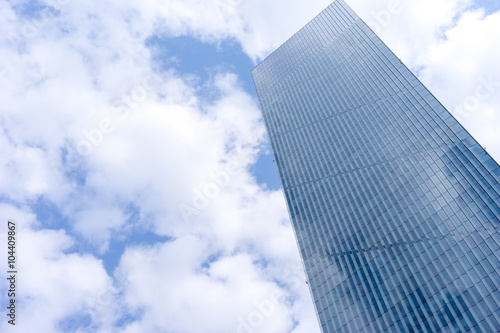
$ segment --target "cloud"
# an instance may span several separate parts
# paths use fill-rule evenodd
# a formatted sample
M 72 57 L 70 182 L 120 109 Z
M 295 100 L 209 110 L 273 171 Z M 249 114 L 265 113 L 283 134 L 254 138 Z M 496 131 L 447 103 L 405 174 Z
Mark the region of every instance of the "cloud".
M 153 30 L 157 33 L 168 36 L 192 35 L 206 42 L 216 43 L 221 40 L 227 38 L 236 40 L 240 43 L 245 53 L 255 60 L 262 59 L 284 42 L 329 4 L 330 0 L 319 0 L 309 1 L 307 6 L 303 6 L 303 2 L 296 0 L 285 1 L 281 0 L 271 2 L 260 0 L 251 1 L 243 0 L 184 1 L 180 0 L 171 0 L 166 2 L 155 0 L 146 0 L 139 5 L 135 2 L 130 1 L 121 3 L 122 12 L 129 12 L 134 14 L 129 16 L 135 27 L 142 27 L 141 31 Z M 277 17 L 284 18 L 276 21 Z
M 132 311 L 142 309 L 142 319 L 124 328 L 122 332 L 138 332 L 158 330 L 162 331 L 173 330 L 181 332 L 280 332 L 288 332 L 293 328 L 292 311 L 293 300 L 289 298 L 289 291 L 266 279 L 266 273 L 261 265 L 256 267 L 254 256 L 242 253 L 220 257 L 215 261 L 209 262 L 210 245 L 202 239 L 194 237 L 187 237 L 180 240 L 154 248 L 141 248 L 129 249 L 124 255 L 119 269 L 121 274 L 131 276 L 132 280 L 126 287 L 124 297 L 128 308 Z M 289 279 L 298 277 L 292 275 Z
M 439 42 L 445 32 L 455 24 L 458 17 L 472 4 L 472 0 L 440 0 L 436 1 L 426 0 L 416 2 L 399 0 L 382 0 L 372 1 L 368 4 L 358 0 L 346 0 L 358 14 L 388 45 L 410 68 L 417 68 L 423 64 L 419 63 L 426 57 L 430 47 Z
M 0 137 L 0 148 L 3 153 L 0 159 L 0 195 L 16 200 L 29 199 L 33 199 L 42 194 L 46 193 L 55 184 L 59 185 L 61 190 L 67 188 L 67 185 L 62 182 L 59 174 L 57 171 L 58 165 L 47 158 L 45 151 L 38 147 L 32 146 L 28 143 L 18 144 L 12 144 L 7 135 Z
M 2 112 L 2 144 L 9 153 L 3 160 L 2 181 L 5 197 L 26 208 L 40 198 L 48 201 L 65 220 L 61 230 L 49 230 L 43 221 L 17 210 L 8 213 L 22 222 L 36 221 L 23 231 L 22 256 L 31 278 L 22 288 L 26 296 L 23 312 L 33 319 L 24 323 L 26 331 L 153 331 L 158 328 L 191 332 L 209 329 L 214 332 L 237 330 L 239 325 L 248 325 L 249 316 L 265 316 L 265 322 L 257 325 L 259 331 L 282 332 L 312 325 L 294 321 L 314 318 L 306 286 L 296 282 L 304 280 L 282 195 L 262 189 L 248 171 L 264 146 L 265 134 L 255 98 L 243 90 L 235 73 L 219 72 L 201 87 L 191 75 L 157 67 L 144 43 L 154 33 L 171 34 L 192 33 L 206 41 L 229 37 L 223 18 L 217 18 L 219 29 L 208 21 L 197 27 L 182 27 L 183 22 L 196 23 L 200 10 L 192 3 L 172 2 L 170 8 L 180 22 L 170 21 L 163 7 L 153 2 L 144 5 L 88 3 L 56 3 L 53 9 L 20 17 L 4 3 L 8 14 L 2 23 L 11 34 L 1 40 L 0 49 L 9 56 L 2 59 Z M 109 276 L 98 257 L 107 252 L 111 238 L 127 238 L 130 242 L 114 275 Z M 134 245 L 134 234 L 146 231 L 171 236 L 172 241 L 154 246 Z M 193 206 L 198 193 L 206 196 L 206 188 L 213 189 L 206 198 L 208 205 L 196 206 L 196 213 L 187 221 L 179 210 L 183 204 Z M 257 307 L 268 302 L 276 291 L 283 297 L 272 303 L 273 313 L 267 316 Z M 93 254 L 75 251 L 90 245 Z M 282 276 L 284 267 L 292 267 L 289 276 Z M 42 279 L 35 279 L 38 271 L 46 272 Z M 39 309 L 45 307 L 52 309 L 50 315 Z M 193 323 L 193 314 L 200 319 Z
M 18 331 L 23 332 L 33 332 L 37 331 L 50 332 L 63 331 L 56 328 L 61 320 L 85 308 L 88 301 L 94 298 L 112 282 L 104 269 L 101 261 L 88 255 L 84 255 L 73 252 L 74 240 L 62 230 L 49 230 L 39 229 L 40 223 L 32 212 L 25 207 L 19 208 L 5 204 L 0 204 L 0 213 L 2 217 L 16 217 L 16 249 L 15 253 L 17 267 L 16 294 L 17 314 L 16 325 L 13 330 L 5 319 L 0 322 L 2 332 Z M 1 289 L 1 303 L 5 305 L 8 301 L 5 286 L 2 282 Z M 6 280 L 6 272 L 2 270 L 0 278 Z M 2 251 L 2 262 L 8 261 L 4 257 L 5 251 Z

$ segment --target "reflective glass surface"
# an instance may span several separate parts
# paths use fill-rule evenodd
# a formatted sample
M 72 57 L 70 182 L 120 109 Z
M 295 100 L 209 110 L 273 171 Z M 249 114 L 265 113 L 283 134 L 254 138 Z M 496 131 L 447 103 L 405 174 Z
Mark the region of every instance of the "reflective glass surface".
M 323 332 L 500 332 L 500 167 L 354 12 L 342 0 L 336 1 L 255 68 L 252 72 L 272 148 L 321 327 Z

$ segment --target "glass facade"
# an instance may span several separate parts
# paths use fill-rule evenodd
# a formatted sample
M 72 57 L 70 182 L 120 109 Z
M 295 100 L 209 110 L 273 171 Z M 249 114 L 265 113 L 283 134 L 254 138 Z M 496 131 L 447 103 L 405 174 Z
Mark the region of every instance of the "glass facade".
M 326 333 L 349 332 L 500 332 L 500 167 L 354 12 L 340 0 L 331 5 L 255 68 L 252 72 L 274 156 L 322 331 Z

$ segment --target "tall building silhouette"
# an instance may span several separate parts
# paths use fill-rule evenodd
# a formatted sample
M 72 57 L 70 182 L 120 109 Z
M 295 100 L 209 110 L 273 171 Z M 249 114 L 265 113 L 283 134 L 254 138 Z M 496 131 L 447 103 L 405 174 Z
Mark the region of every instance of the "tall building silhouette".
M 500 332 L 500 167 L 398 58 L 342 0 L 337 0 L 256 67 L 252 72 L 275 160 L 322 331 L 326 333 L 349 332 Z

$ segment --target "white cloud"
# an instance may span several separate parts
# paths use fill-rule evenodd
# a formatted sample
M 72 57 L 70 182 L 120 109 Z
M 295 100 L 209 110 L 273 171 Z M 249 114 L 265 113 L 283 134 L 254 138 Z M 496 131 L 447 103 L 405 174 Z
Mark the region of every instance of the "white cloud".
M 11 154 L 5 156 L 2 182 L 9 198 L 23 205 L 44 195 L 68 220 L 67 231 L 83 237 L 101 253 L 107 252 L 110 236 L 129 236 L 138 231 L 150 230 L 176 237 L 172 242 L 149 248 L 131 248 L 125 253 L 115 277 L 108 277 L 100 261 L 89 255 L 68 253 L 75 241 L 63 231 L 45 230 L 43 223 L 23 233 L 30 246 L 21 244 L 29 271 L 47 269 L 43 279 L 35 279 L 36 273 L 23 288 L 30 298 L 24 311 L 32 315 L 25 331 L 35 330 L 31 325 L 48 332 L 79 327 L 78 323 L 92 320 L 92 325 L 80 331 L 113 332 L 120 316 L 127 313 L 132 316 L 124 331 L 154 331 L 157 327 L 187 332 L 237 330 L 240 316 L 245 321 L 258 310 L 254 302 L 266 303 L 276 290 L 293 299 L 293 303 L 285 300 L 273 303 L 274 311 L 256 331 L 287 332 L 296 319 L 308 318 L 296 330 L 316 325 L 305 284 L 289 284 L 289 290 L 278 286 L 277 279 L 284 283 L 305 279 L 297 275 L 281 276 L 284 267 L 299 267 L 298 254 L 286 216 L 284 202 L 280 192 L 266 192 L 257 185 L 248 170 L 257 157 L 265 135 L 255 99 L 243 91 L 235 74 L 221 73 L 208 82 L 216 97 L 209 100 L 199 92 L 194 80 L 169 71 L 157 72 L 144 42 L 157 26 L 163 34 L 172 11 L 181 23 L 169 22 L 170 35 L 184 31 L 177 24 L 198 22 L 199 8 L 192 3 L 171 2 L 171 12 L 153 2 L 143 5 L 88 3 L 59 4 L 60 15 L 47 14 L 43 23 L 33 22 L 36 29 L 27 39 L 22 34 L 23 20 L 12 14 L 2 22 L 14 35 L 1 41 L 0 48 L 8 56 L 0 65 L 4 79 L 1 84 L 3 131 L 2 143 Z M 179 210 L 181 203 L 192 204 L 196 191 L 213 182 L 212 175 L 227 170 L 229 165 L 237 165 L 227 186 L 221 186 L 219 193 L 189 221 L 184 220 Z M 223 16 L 213 28 L 211 20 L 185 30 L 205 39 L 215 40 L 229 35 Z M 69 156 L 77 154 L 88 153 L 76 167 L 63 161 Z M 20 221 L 29 219 L 19 212 L 11 212 Z M 51 307 L 51 313 L 34 312 L 44 306 Z M 202 264 L 212 256 L 214 261 L 206 268 Z M 134 321 L 137 309 L 145 312 Z M 273 45 L 265 43 L 269 51 Z
M 37 230 L 41 224 L 27 208 L 20 209 L 10 205 L 0 204 L 0 217 L 10 219 L 16 218 L 16 268 L 17 272 L 16 279 L 16 326 L 11 326 L 5 319 L 0 322 L 1 332 L 59 332 L 58 325 L 61 320 L 86 308 L 88 301 L 94 298 L 111 283 L 101 261 L 87 255 L 83 255 L 70 252 L 75 242 L 63 230 Z M 0 300 L 3 306 L 9 301 L 4 284 L 2 282 Z M 2 269 L 0 277 L 3 282 L 7 279 L 6 271 Z M 3 263 L 7 261 L 4 257 L 5 251 L 1 255 Z M 6 243 L 2 241 L 2 248 L 7 249 Z
M 46 153 L 43 149 L 26 144 L 12 144 L 7 135 L 0 137 L 0 148 L 3 152 L 0 158 L 0 195 L 6 196 L 16 200 L 26 198 L 32 199 L 42 194 L 46 193 L 53 184 L 57 184 L 63 189 L 67 187 L 62 181 L 57 171 L 58 165 L 47 158 Z M 58 157 L 48 153 L 53 157 Z
M 225 38 L 232 38 L 240 42 L 244 51 L 253 59 L 262 58 L 268 54 L 285 41 L 328 5 L 332 1 L 326 0 L 317 0 L 309 1 L 306 7 L 301 0 L 276 0 L 271 2 L 262 0 L 220 0 L 204 1 L 194 0 L 190 1 L 172 0 L 166 2 L 155 0 L 148 0 L 140 3 L 140 7 L 136 2 L 121 3 L 122 7 L 131 8 L 137 16 L 133 17 L 144 25 L 149 23 L 148 29 L 156 28 L 158 33 L 165 34 L 169 36 L 193 35 L 204 41 L 216 43 Z
M 210 247 L 204 240 L 194 237 L 187 237 L 156 248 L 141 248 L 131 249 L 123 256 L 119 273 L 132 277 L 124 295 L 127 306 L 132 310 L 143 309 L 142 319 L 124 328 L 123 332 L 138 332 L 158 330 L 162 331 L 173 330 L 181 332 L 250 332 L 276 332 L 287 332 L 293 327 L 291 302 L 290 293 L 267 279 L 264 269 L 255 265 L 255 257 L 243 253 L 221 257 L 202 268 L 201 265 L 209 259 Z M 291 279 L 301 279 L 294 276 L 282 276 Z
M 394 0 L 382 0 L 372 1 L 368 4 L 359 0 L 346 0 L 358 14 L 388 45 L 404 62 L 412 68 L 421 65 L 420 61 L 426 58 L 429 48 L 439 41 L 445 31 L 452 27 L 456 19 L 472 2 L 471 0 L 439 0 L 435 1 L 429 0 L 416 1 Z

